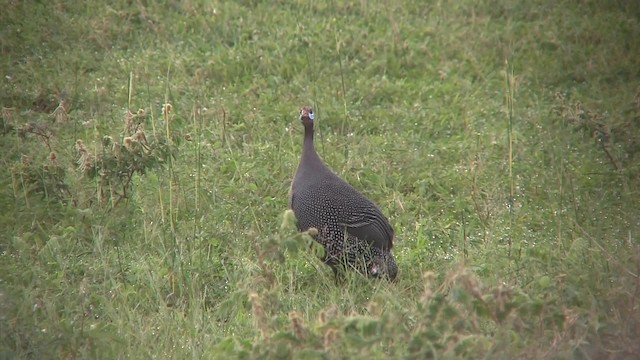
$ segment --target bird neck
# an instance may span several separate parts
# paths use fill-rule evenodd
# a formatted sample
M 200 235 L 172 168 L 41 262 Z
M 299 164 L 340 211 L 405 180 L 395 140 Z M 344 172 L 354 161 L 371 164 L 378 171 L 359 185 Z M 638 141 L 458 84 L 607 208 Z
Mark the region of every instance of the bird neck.
M 304 135 L 303 148 L 303 152 L 302 156 L 305 157 L 318 157 L 318 156 L 315 150 L 314 143 L 314 131 L 313 124 L 305 123 L 304 126 Z

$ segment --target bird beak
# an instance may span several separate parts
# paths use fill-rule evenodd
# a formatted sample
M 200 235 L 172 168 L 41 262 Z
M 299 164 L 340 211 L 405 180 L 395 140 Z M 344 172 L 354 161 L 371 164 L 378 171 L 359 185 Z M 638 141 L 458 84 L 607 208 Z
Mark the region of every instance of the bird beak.
M 304 117 L 308 117 L 308 111 L 305 109 L 303 107 L 300 111 L 300 119 L 302 119 Z

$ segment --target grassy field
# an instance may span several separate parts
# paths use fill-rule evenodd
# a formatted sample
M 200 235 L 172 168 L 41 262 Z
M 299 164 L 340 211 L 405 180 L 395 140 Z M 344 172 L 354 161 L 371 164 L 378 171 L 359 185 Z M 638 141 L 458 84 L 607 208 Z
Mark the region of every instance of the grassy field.
M 640 4 L 636 0 L 345 1 L 53 1 L 4 1 L 0 15 L 0 102 L 2 106 L 0 196 L 0 358 L 194 359 L 229 358 L 338 359 L 342 358 L 471 359 L 630 359 L 640 352 Z M 301 152 L 302 126 L 297 119 L 299 107 L 310 103 L 317 112 L 318 152 L 336 172 L 379 204 L 397 231 L 394 252 L 399 268 L 398 282 L 387 283 L 351 274 L 339 285 L 307 236 L 298 233 L 287 209 L 287 192 Z

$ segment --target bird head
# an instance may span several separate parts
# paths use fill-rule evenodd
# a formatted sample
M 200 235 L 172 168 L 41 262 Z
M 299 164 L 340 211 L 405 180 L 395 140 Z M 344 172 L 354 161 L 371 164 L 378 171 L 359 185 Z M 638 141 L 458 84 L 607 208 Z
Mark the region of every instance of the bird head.
M 391 281 L 394 281 L 398 273 L 398 269 L 395 260 L 393 256 L 390 251 L 386 251 L 380 255 L 374 256 L 368 269 L 369 275 L 376 278 L 387 278 Z
M 303 106 L 300 110 L 300 115 L 299 117 L 301 121 L 306 122 L 313 122 L 314 118 L 314 113 L 311 107 L 307 106 Z

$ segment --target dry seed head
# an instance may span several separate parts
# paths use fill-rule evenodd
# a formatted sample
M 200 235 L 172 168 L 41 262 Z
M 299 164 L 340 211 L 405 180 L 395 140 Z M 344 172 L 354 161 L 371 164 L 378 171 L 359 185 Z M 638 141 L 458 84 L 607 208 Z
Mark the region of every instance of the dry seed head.
M 31 161 L 28 155 L 22 154 L 21 159 L 21 163 L 25 166 L 29 166 Z
M 57 122 L 61 122 L 67 119 L 67 113 L 66 104 L 64 100 L 60 100 L 58 107 L 50 114 L 56 119 Z
M 131 137 L 125 137 L 123 140 L 124 145 L 127 149 L 131 150 L 133 145 L 134 139 Z
M 102 140 L 102 145 L 105 147 L 109 146 L 113 144 L 113 138 L 111 136 L 107 135 L 105 135 Z
M 262 316 L 263 314 L 262 307 L 260 303 L 258 294 L 254 292 L 250 292 L 249 295 L 249 299 L 252 305 L 252 310 L 254 314 L 254 315 L 258 315 Z
M 501 284 L 498 288 L 494 289 L 493 293 L 494 299 L 499 310 L 503 311 L 507 302 L 511 299 L 511 289 L 508 288 L 502 285 Z
M 307 230 L 307 234 L 312 237 L 316 237 L 314 236 L 318 235 L 318 231 L 317 228 L 313 227 L 312 227 Z
M 82 140 L 77 140 L 75 146 L 77 151 L 80 153 L 86 152 L 86 148 L 85 148 L 83 143 Z
M 367 308 L 370 314 L 374 316 L 379 316 L 381 312 L 380 309 L 380 307 L 378 303 L 374 301 L 372 301 L 367 304 Z
M 289 319 L 291 323 L 292 330 L 297 339 L 303 340 L 304 338 L 304 328 L 301 317 L 300 316 L 297 312 L 293 311 L 288 314 Z
M 333 329 L 334 328 L 330 328 L 324 333 L 323 340 L 323 345 L 325 349 L 330 349 L 332 344 L 335 340 L 336 339 L 338 334 L 337 330 Z
M 83 140 L 77 140 L 75 145 L 76 149 L 80 155 L 80 157 L 77 162 L 79 166 L 79 169 L 84 172 L 85 171 L 91 166 L 91 156 L 84 145 L 82 141 Z
M 428 271 L 424 273 L 423 274 L 422 278 L 423 276 L 424 286 L 423 293 L 421 297 L 421 302 L 426 303 L 430 300 L 432 295 L 433 295 L 433 287 L 435 276 L 434 272 Z
M 52 162 L 55 162 L 56 160 L 56 153 L 54 152 L 50 152 L 49 156 L 49 160 Z
M 12 120 L 13 120 L 13 116 L 15 112 L 15 108 L 11 107 L 11 108 L 6 107 L 2 107 L 1 115 L 4 120 L 8 122 Z
M 144 109 L 140 108 L 141 109 L 138 109 L 137 113 L 137 117 L 145 117 L 146 115 L 146 113 Z
M 125 130 L 128 132 L 130 132 L 133 124 L 134 114 L 129 110 L 128 109 L 125 113 L 124 118 Z
M 322 325 L 336 317 L 338 311 L 334 304 L 332 306 L 319 312 L 318 318 L 318 322 L 321 326 Z
M 143 143 L 147 143 L 143 125 L 141 124 L 137 131 L 132 135 L 132 139 L 139 142 Z
M 290 228 L 294 228 L 296 223 L 296 220 L 295 215 L 291 209 L 288 209 L 284 212 L 280 228 L 283 229 Z
M 431 284 L 433 282 L 435 278 L 435 274 L 431 271 L 425 271 L 422 276 L 425 283 Z
M 172 105 L 170 103 L 166 103 L 165 105 L 164 103 L 162 108 L 163 114 L 167 115 L 170 114 L 170 113 L 172 109 Z
M 263 330 L 264 323 L 265 313 L 258 294 L 254 292 L 249 292 L 249 299 L 251 303 L 252 307 L 252 313 L 256 321 L 259 328 Z
M 87 154 L 84 156 L 80 156 L 82 157 L 78 160 L 79 168 L 82 172 L 83 172 L 90 168 L 91 164 L 91 159 L 89 155 Z
M 111 145 L 111 150 L 114 154 L 115 156 L 119 156 L 121 152 L 122 145 L 121 145 L 114 141 Z
M 91 156 L 85 149 L 84 152 L 80 152 L 80 157 L 77 162 L 79 166 L 77 167 L 83 172 L 87 171 L 91 166 Z
M 466 268 L 462 268 L 451 276 L 450 281 L 452 282 L 456 282 L 462 286 L 466 290 L 470 292 L 473 297 L 480 299 L 481 297 L 481 285 L 474 273 L 470 271 Z

